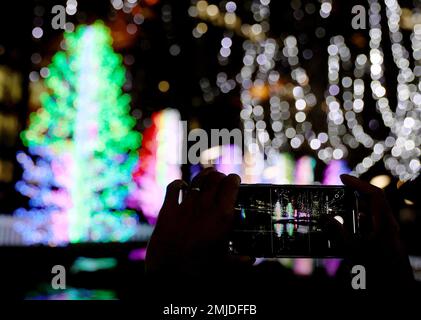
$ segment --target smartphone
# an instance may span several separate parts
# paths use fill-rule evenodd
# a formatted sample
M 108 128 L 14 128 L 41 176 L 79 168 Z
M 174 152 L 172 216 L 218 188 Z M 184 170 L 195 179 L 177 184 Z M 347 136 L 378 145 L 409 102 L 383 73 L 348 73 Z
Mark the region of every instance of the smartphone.
M 282 257 L 342 257 L 345 253 L 345 240 L 359 235 L 358 216 L 358 205 L 355 192 L 343 186 L 299 185 L 270 185 L 260 184 L 246 185 L 240 185 L 235 208 L 235 215 L 233 228 L 229 240 L 229 254 L 271 258 Z

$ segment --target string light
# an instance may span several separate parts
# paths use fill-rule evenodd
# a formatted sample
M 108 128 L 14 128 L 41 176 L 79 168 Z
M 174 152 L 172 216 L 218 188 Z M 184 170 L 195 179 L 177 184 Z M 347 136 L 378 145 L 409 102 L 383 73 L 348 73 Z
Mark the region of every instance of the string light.
M 382 159 L 386 168 L 402 180 L 411 179 L 418 175 L 420 167 L 421 143 L 420 133 L 421 83 L 421 26 L 414 24 L 411 39 L 415 69 L 410 69 L 409 52 L 402 44 L 403 38 L 399 23 L 402 12 L 396 0 L 385 0 L 387 21 L 393 59 L 398 68 L 397 85 L 398 102 L 396 111 L 392 111 L 384 81 L 384 57 L 382 41 L 381 14 L 381 5 L 378 0 L 369 0 L 369 40 L 370 52 L 357 55 L 353 64 L 350 51 L 342 35 L 333 36 L 328 47 L 328 84 L 325 97 L 327 132 L 313 132 L 312 124 L 308 119 L 308 110 L 319 104 L 309 84 L 310 80 L 304 67 L 300 66 L 298 42 L 295 36 L 287 35 L 279 41 L 268 36 L 269 27 L 268 18 L 270 14 L 269 1 L 254 1 L 250 4 L 255 24 L 244 24 L 236 14 L 236 6 L 230 2 L 225 7 L 226 13 L 221 10 L 209 9 L 207 1 L 200 1 L 190 7 L 189 12 L 191 16 L 234 32 L 238 36 L 243 38 L 243 66 L 235 79 L 241 86 L 240 95 L 243 108 L 240 114 L 246 137 L 245 144 L 252 146 L 246 150 L 245 158 L 257 157 L 252 166 L 245 165 L 256 176 L 262 173 L 268 165 L 266 158 L 274 152 L 282 152 L 289 149 L 295 150 L 307 145 L 316 153 L 318 158 L 326 163 L 347 158 L 350 151 L 362 147 L 369 151 L 353 169 L 350 174 L 361 175 Z M 389 135 L 383 140 L 375 140 L 362 126 L 362 114 L 365 108 L 365 93 L 370 90 L 383 124 L 390 129 Z M 285 84 L 276 68 L 279 52 L 290 69 L 290 81 Z M 321 1 L 319 14 L 324 18 L 328 18 L 332 10 L 332 0 Z M 371 80 L 369 87 L 365 88 L 364 75 L 368 68 Z M 226 23 L 227 14 L 234 21 L 235 25 Z M 271 110 L 268 124 L 265 110 Z M 298 3 L 292 7 L 295 11 L 300 10 Z M 322 32 L 318 28 L 316 34 Z
M 420 146 L 421 142 L 419 136 L 421 111 L 420 104 L 414 104 L 414 99 L 417 100 L 420 88 L 410 82 L 415 80 L 414 73 L 409 67 L 409 53 L 402 44 L 402 34 L 399 30 L 399 23 L 401 10 L 396 0 L 385 1 L 390 40 L 392 44 L 392 53 L 394 62 L 399 69 L 397 79 L 397 105 L 395 113 L 391 109 L 386 94 L 386 90 L 379 80 L 383 75 L 383 53 L 381 47 L 381 17 L 380 13 L 381 7 L 378 1 L 372 0 L 370 4 L 370 51 L 371 71 L 370 75 L 372 79 L 371 86 L 373 97 L 376 101 L 377 109 L 381 114 L 384 125 L 390 128 L 389 136 L 384 140 L 376 143 L 371 154 L 363 159 L 356 167 L 356 174 L 364 173 L 377 162 L 383 158 L 386 168 L 403 181 L 413 178 L 419 174 L 420 165 L 419 158 L 421 154 Z M 415 26 L 411 36 L 413 40 L 416 33 Z
M 319 12 L 321 17 L 323 18 L 327 18 L 330 16 L 332 9 L 332 1 L 330 0 L 323 0 L 321 4 L 320 10 Z

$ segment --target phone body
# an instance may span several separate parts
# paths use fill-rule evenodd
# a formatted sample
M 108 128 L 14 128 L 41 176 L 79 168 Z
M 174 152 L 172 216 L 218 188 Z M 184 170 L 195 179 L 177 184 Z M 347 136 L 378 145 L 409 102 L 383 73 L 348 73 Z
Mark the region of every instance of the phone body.
M 240 186 L 235 208 L 235 214 L 233 227 L 229 240 L 229 254 L 271 258 L 282 257 L 342 257 L 345 253 L 345 238 L 357 237 L 359 233 L 358 218 L 358 204 L 355 192 L 343 186 L 305 185 L 277 185 L 259 184 L 245 185 Z

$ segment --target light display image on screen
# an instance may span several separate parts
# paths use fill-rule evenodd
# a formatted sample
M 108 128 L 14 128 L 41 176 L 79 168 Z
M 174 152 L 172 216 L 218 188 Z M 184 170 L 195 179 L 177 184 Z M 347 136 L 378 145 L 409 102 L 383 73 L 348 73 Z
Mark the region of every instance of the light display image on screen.
M 230 241 L 230 253 L 235 254 L 242 254 L 260 257 L 302 256 L 316 255 L 325 256 L 339 256 L 344 249 L 340 234 L 336 234 L 329 229 L 335 226 L 350 234 L 357 234 L 357 224 L 355 214 L 355 199 L 352 192 L 341 186 L 291 186 L 287 185 L 281 186 L 258 186 L 244 185 L 240 189 L 236 207 L 236 212 L 234 226 Z

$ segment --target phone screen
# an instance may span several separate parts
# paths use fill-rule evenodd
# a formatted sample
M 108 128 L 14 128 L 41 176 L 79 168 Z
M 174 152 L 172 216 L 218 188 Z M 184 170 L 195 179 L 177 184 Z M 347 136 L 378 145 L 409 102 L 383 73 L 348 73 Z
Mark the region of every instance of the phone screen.
M 345 238 L 358 235 L 357 204 L 354 192 L 343 186 L 312 186 L 290 185 L 241 185 L 236 203 L 234 225 L 229 241 L 229 250 L 231 254 L 259 257 L 282 257 L 289 256 L 316 257 L 343 256 L 345 248 Z

